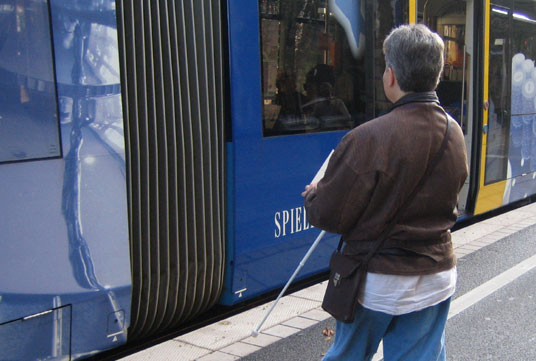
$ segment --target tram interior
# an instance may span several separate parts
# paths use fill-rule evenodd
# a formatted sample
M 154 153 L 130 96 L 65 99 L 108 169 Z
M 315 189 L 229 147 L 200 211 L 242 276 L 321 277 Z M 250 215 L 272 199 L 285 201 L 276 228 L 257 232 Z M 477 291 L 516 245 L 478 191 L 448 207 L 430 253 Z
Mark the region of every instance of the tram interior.
M 473 129 L 472 112 L 472 62 L 473 56 L 472 41 L 472 1 L 456 1 L 429 0 L 425 1 L 418 1 L 418 21 L 426 25 L 438 33 L 443 38 L 445 45 L 445 65 L 442 77 L 436 91 L 442 105 L 445 109 L 461 126 L 465 136 L 467 153 L 471 154 L 471 142 Z M 460 214 L 464 215 L 467 205 L 467 200 L 469 185 L 469 178 L 463 188 L 460 195 L 458 207 Z

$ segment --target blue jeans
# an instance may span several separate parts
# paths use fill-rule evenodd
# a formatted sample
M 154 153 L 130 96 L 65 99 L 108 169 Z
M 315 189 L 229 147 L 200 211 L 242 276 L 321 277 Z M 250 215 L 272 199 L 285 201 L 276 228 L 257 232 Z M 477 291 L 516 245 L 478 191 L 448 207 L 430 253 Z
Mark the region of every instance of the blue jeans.
M 445 340 L 444 334 L 450 303 L 450 298 L 437 305 L 419 311 L 397 316 L 370 310 L 358 305 L 354 323 L 344 323 L 337 321 L 334 343 L 325 356 L 322 361 L 344 361 L 348 360 L 363 361 L 370 361 L 377 350 L 379 343 L 383 338 L 384 361 L 446 361 Z

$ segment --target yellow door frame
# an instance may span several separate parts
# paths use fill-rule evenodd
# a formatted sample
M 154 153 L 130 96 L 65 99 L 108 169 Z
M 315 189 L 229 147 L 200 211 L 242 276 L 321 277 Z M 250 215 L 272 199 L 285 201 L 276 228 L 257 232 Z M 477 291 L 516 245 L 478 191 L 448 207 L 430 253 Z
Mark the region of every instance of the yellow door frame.
M 507 182 L 506 180 L 486 185 L 485 182 L 487 139 L 488 135 L 487 132 L 483 132 L 482 135 L 480 161 L 479 188 L 475 205 L 474 214 L 480 214 L 497 208 L 503 204 L 503 197 Z M 490 38 L 490 8 L 491 10 L 490 0 L 484 0 L 483 3 L 485 7 L 484 12 L 484 39 L 483 94 L 483 117 L 482 121 L 483 125 L 482 129 L 486 129 L 488 124 L 489 92 L 489 60 Z

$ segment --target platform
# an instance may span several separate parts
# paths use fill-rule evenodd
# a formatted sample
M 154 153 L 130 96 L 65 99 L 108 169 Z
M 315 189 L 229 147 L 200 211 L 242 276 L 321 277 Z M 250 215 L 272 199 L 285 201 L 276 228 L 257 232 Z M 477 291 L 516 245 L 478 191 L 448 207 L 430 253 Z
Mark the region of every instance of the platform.
M 283 297 L 264 324 L 258 337 L 252 337 L 251 332 L 260 322 L 271 305 L 271 302 L 165 342 L 121 359 L 127 361 L 155 361 L 174 360 L 187 361 L 196 360 L 200 361 L 253 360 L 268 360 L 275 357 L 269 353 L 279 353 L 278 360 L 297 359 L 289 353 L 301 351 L 291 349 L 285 351 L 284 341 L 293 337 L 298 340 L 306 339 L 316 345 L 302 351 L 302 360 L 321 359 L 322 353 L 328 350 L 334 338 L 321 332 L 326 328 L 334 328 L 334 321 L 320 306 L 327 282 L 323 282 Z M 532 228 L 536 225 L 536 203 L 534 203 L 466 227 L 453 233 L 453 243 L 458 260 L 458 268 L 463 267 L 472 254 L 484 248 L 489 250 L 490 256 L 479 262 L 496 258 L 495 263 L 507 263 L 503 266 L 491 265 L 485 266 L 473 264 L 472 269 L 466 273 L 470 275 L 482 268 L 483 276 L 471 282 L 472 276 L 465 282 L 460 272 L 457 292 L 451 305 L 448 328 L 452 318 L 504 287 L 536 267 L 536 256 L 532 256 L 533 250 L 520 251 L 510 248 L 516 259 L 508 263 L 506 258 L 500 255 L 501 249 L 497 244 L 495 249 L 487 248 L 500 241 L 510 239 L 518 234 L 531 241 Z M 373 360 L 382 360 L 381 347 Z M 528 308 L 533 309 L 534 303 L 530 300 Z M 505 244 L 504 249 L 515 245 Z M 281 356 L 288 353 L 287 357 Z

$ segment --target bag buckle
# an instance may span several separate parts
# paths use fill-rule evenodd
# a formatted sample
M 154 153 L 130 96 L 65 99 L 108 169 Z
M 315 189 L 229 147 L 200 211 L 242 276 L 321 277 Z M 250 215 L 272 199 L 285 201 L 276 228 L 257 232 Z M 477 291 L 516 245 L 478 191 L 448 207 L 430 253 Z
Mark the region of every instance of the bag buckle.
M 335 273 L 333 277 L 333 279 L 334 287 L 338 287 L 338 286 L 340 283 L 341 275 L 339 273 Z

